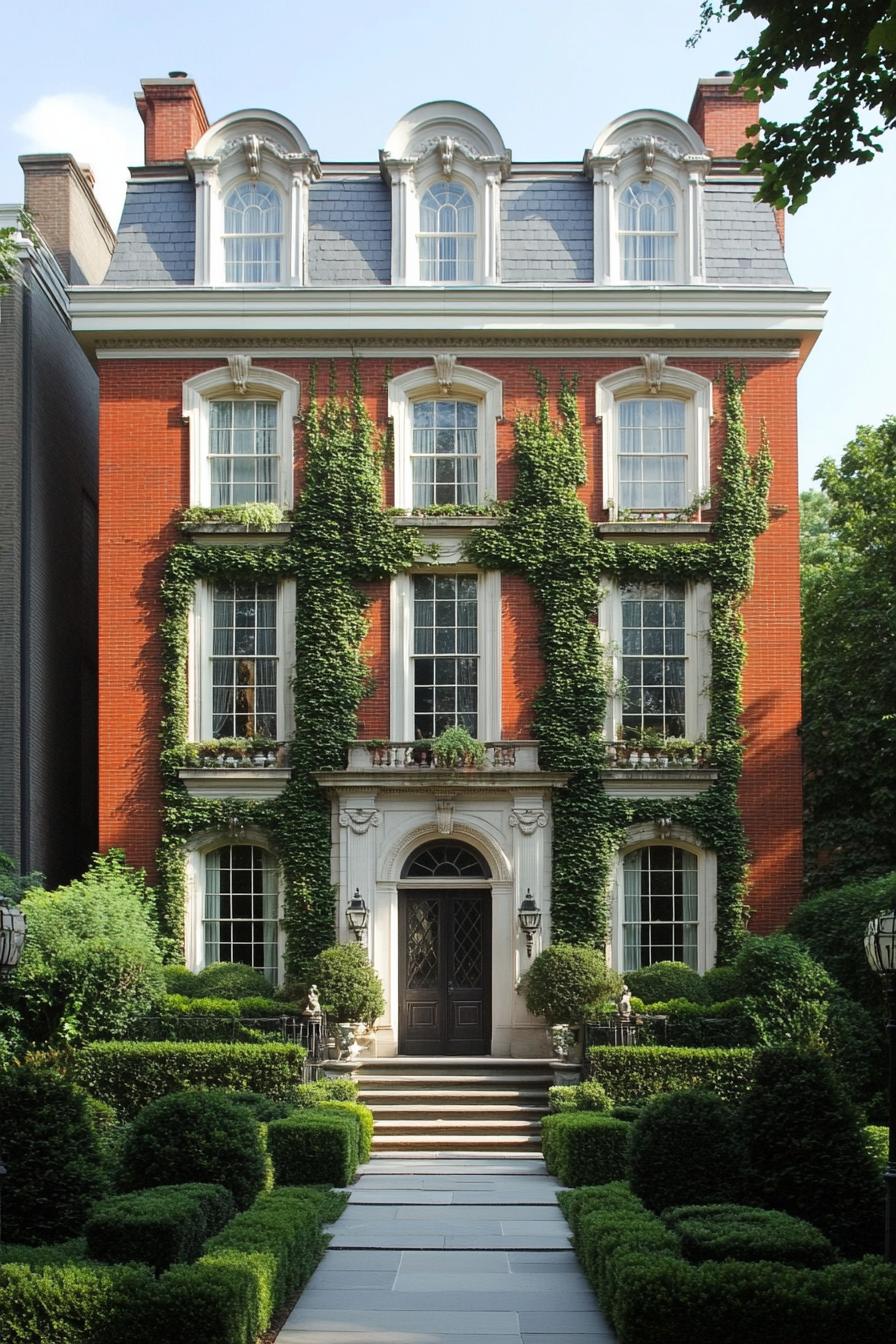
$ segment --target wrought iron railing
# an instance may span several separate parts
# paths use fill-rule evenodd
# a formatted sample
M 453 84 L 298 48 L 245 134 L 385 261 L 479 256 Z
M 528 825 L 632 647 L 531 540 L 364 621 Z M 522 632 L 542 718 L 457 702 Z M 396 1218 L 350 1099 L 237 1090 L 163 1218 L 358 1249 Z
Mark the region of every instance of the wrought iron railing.
M 134 1025 L 134 1038 L 149 1041 L 210 1041 L 227 1044 L 262 1044 L 274 1041 L 301 1046 L 305 1049 L 304 1074 L 305 1081 L 312 1081 L 318 1077 L 329 1052 L 329 1032 L 325 1014 L 316 1019 L 304 1016 L 228 1017 L 215 1015 L 186 1013 L 170 1014 L 162 1012 L 141 1017 Z

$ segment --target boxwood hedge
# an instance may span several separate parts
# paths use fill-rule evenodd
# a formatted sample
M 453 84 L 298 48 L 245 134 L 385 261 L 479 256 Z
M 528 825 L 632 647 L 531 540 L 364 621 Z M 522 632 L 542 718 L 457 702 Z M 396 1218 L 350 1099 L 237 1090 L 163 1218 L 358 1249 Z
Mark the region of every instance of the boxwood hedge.
M 626 1174 L 627 1149 L 632 1126 L 627 1122 L 599 1113 L 582 1111 L 557 1113 L 545 1116 L 542 1122 L 542 1149 L 547 1170 L 567 1186 L 593 1185 L 624 1178 Z
M 588 1050 L 589 1075 L 602 1085 L 615 1101 L 628 1102 L 650 1097 L 660 1093 L 699 1087 L 710 1089 L 725 1100 L 739 1100 L 749 1088 L 752 1079 L 754 1051 L 746 1048 L 689 1048 L 654 1046 L 595 1046 Z
M 167 1185 L 111 1197 L 98 1203 L 92 1210 L 85 1231 L 88 1254 L 92 1259 L 111 1263 L 134 1262 L 149 1265 L 158 1273 L 179 1262 L 190 1262 L 198 1257 L 206 1240 L 221 1229 L 235 1214 L 235 1205 L 230 1191 L 220 1184 L 189 1183 L 178 1185 Z

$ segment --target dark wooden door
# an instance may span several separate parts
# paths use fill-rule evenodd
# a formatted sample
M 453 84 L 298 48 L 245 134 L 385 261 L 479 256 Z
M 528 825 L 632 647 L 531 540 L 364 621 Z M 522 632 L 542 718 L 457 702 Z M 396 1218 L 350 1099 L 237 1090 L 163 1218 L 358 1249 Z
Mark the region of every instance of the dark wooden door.
M 490 961 L 491 957 L 490 892 L 470 891 L 421 890 L 400 893 L 400 1000 L 399 1052 L 410 1054 L 484 1055 L 490 1053 Z

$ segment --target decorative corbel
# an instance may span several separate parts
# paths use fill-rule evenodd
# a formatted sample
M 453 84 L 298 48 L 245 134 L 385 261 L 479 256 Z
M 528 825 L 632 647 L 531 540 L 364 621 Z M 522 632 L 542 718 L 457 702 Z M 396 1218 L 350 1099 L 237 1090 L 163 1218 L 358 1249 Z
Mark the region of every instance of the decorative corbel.
M 454 823 L 454 800 L 456 796 L 454 792 L 440 792 L 435 794 L 435 804 L 436 824 L 439 835 L 452 835 Z
M 228 356 L 228 367 L 234 388 L 241 396 L 246 394 L 252 359 L 251 355 L 244 353 Z
M 243 148 L 249 175 L 252 180 L 258 179 L 260 172 L 260 162 L 261 144 L 258 136 L 252 134 L 243 139 Z
M 663 376 L 667 356 L 659 353 L 651 353 L 642 355 L 648 389 L 653 395 L 661 391 Z
M 454 369 L 456 362 L 456 355 L 441 353 L 433 356 L 434 367 L 437 380 L 443 393 L 448 393 L 452 387 Z
M 367 833 L 371 826 L 378 827 L 379 823 L 379 814 L 377 808 L 359 807 L 346 807 L 339 812 L 339 824 L 342 828 L 351 830 L 353 834 L 361 836 Z
M 438 141 L 438 151 L 440 155 L 443 175 L 447 178 L 451 178 L 453 167 L 453 163 L 456 150 L 456 142 L 451 136 L 441 136 Z
M 651 136 L 646 136 L 641 144 L 642 160 L 642 164 L 644 175 L 649 178 L 652 177 L 655 163 L 657 144 L 656 138 Z

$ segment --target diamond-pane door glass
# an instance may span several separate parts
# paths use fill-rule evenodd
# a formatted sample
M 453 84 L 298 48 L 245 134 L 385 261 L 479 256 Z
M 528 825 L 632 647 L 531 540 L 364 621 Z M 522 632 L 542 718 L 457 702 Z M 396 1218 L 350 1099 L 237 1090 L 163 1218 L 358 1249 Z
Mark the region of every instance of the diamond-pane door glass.
M 697 855 L 678 846 L 650 845 L 631 852 L 623 859 L 623 970 L 631 970 L 663 960 L 683 961 L 694 969 L 698 968 L 698 916 Z
M 642 584 L 625 586 L 621 592 L 622 636 L 623 726 L 637 730 L 653 730 L 665 737 L 685 737 L 685 601 L 683 587 L 675 585 Z
M 438 898 L 415 897 L 410 899 L 407 914 L 407 990 L 413 990 L 437 988 L 439 980 L 439 925 L 440 903 Z
M 414 625 L 413 648 L 414 678 L 414 738 L 434 739 L 447 727 L 463 724 L 473 736 L 477 736 L 478 714 L 478 609 L 476 576 L 464 575 L 419 575 L 414 577 Z
M 450 978 L 456 987 L 463 989 L 481 988 L 483 981 L 483 925 L 484 907 L 481 898 L 456 896 L 452 902 L 452 946 L 451 950 L 452 970 Z
M 205 965 L 217 961 L 244 963 L 260 971 L 274 984 L 278 975 L 278 882 L 276 866 L 270 854 L 258 846 L 231 845 L 213 851 L 205 857 L 204 933 Z
M 216 585 L 213 600 L 212 674 L 212 737 L 277 737 L 277 687 L 278 669 L 276 615 L 277 604 L 275 585 L 234 583 Z

